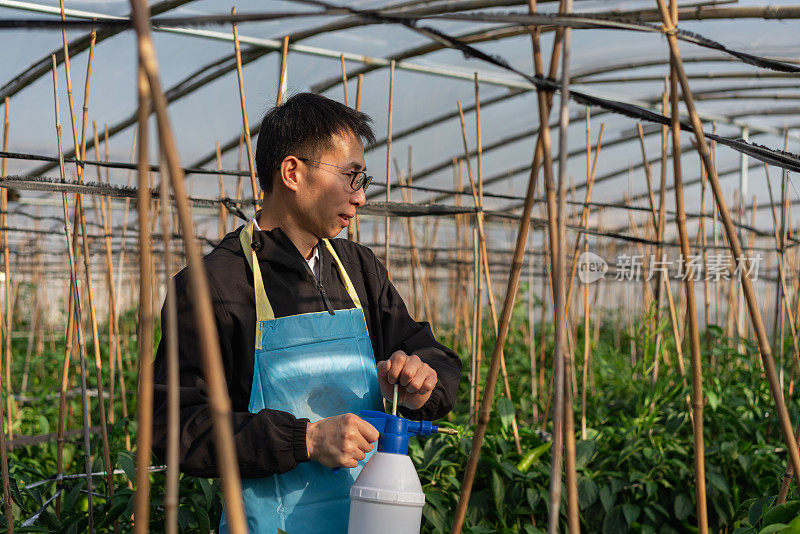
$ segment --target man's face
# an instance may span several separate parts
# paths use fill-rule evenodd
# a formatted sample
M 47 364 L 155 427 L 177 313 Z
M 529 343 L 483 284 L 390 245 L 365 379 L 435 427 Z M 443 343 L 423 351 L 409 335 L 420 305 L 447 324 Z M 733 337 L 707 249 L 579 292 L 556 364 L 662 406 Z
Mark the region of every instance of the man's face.
M 300 162 L 299 166 L 304 168 L 303 179 L 297 190 L 297 205 L 301 223 L 306 231 L 320 238 L 332 238 L 339 234 L 343 228 L 348 227 L 356 213 L 356 209 L 364 204 L 366 199 L 363 188 L 353 192 L 351 185 L 352 175 L 345 174 L 350 171 L 364 171 L 366 167 L 363 146 L 359 138 L 351 133 L 332 136 L 332 148 L 320 152 L 314 156 L 308 157 L 315 161 Z

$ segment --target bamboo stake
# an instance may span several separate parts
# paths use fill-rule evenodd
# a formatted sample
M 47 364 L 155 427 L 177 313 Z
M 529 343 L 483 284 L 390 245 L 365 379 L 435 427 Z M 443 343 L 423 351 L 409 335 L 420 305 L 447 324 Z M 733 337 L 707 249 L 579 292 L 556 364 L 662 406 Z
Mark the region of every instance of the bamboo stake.
M 9 440 L 13 439 L 13 421 L 16 411 L 12 396 L 11 382 L 12 366 L 12 354 L 11 347 L 13 323 L 12 318 L 10 279 L 11 275 L 9 261 L 8 238 L 8 230 L 3 230 L 0 234 L 2 241 L 4 262 L 5 298 L 5 328 L 4 349 L 5 371 L 6 415 L 8 419 L 7 424 L 9 436 Z M 0 227 L 8 228 L 7 203 L 8 192 L 7 188 L 0 188 Z M 9 114 L 10 106 L 8 96 L 4 101 L 3 150 L 7 152 L 9 136 Z M 7 168 L 7 160 L 3 158 L 0 174 L 5 180 Z
M 175 197 L 189 265 L 190 287 L 197 319 L 197 327 L 202 348 L 204 375 L 208 386 L 209 400 L 213 421 L 215 448 L 221 479 L 230 532 L 234 534 L 244 533 L 247 529 L 234 441 L 231 414 L 231 402 L 226 389 L 216 329 L 212 313 L 210 294 L 200 254 L 200 249 L 192 234 L 192 218 L 186 195 L 184 179 L 167 113 L 167 103 L 158 78 L 157 64 L 150 34 L 148 10 L 144 0 L 131 0 L 132 16 L 137 34 L 142 69 L 146 75 L 156 113 L 160 142 Z
M 363 86 L 363 73 L 359 73 L 357 77 L 356 106 L 355 110 L 360 111 L 361 107 L 362 92 Z M 354 218 L 353 232 L 352 237 L 356 242 L 360 242 L 360 218 L 357 212 Z M 348 237 L 350 240 L 350 227 L 348 227 Z
M 480 451 L 490 417 L 495 387 L 500 365 L 500 359 L 507 334 L 524 255 L 536 187 L 536 178 L 538 174 L 538 162 L 542 156 L 549 163 L 550 150 L 549 135 L 546 118 L 541 118 L 540 138 L 534 158 L 518 233 L 499 326 L 483 396 L 478 421 L 473 438 L 470 454 L 463 479 L 451 534 L 459 534 L 462 529 L 480 454 Z M 534 56 L 539 58 L 537 74 L 541 74 L 541 62 L 538 50 L 538 38 L 534 37 Z M 539 91 L 540 105 L 546 104 L 544 95 Z M 535 12 L 535 0 L 531 0 L 531 9 Z M 558 41 L 554 47 L 555 56 Z
M 68 46 L 65 28 L 62 28 L 62 38 L 70 120 L 73 134 L 74 153 L 82 158 L 85 151 L 85 144 L 88 108 L 88 91 L 96 32 L 92 31 L 90 42 L 90 48 L 84 92 L 84 99 L 80 139 L 78 134 L 72 88 Z M 85 460 L 88 479 L 91 466 L 90 440 L 88 435 L 90 426 L 89 403 L 86 391 L 85 343 L 83 339 L 83 325 L 81 321 L 81 303 L 78 297 L 77 274 L 78 258 L 73 256 L 70 267 L 74 269 L 72 281 L 75 297 L 72 302 L 75 309 L 75 327 L 77 335 L 80 362 L 84 436 Z M 86 237 L 82 195 L 77 194 L 76 199 L 76 206 L 73 235 L 70 252 L 76 256 L 80 255 L 77 242 L 79 231 Z M 89 531 L 93 532 L 93 509 L 92 482 L 87 480 L 89 519 Z M 54 83 L 54 94 L 57 100 L 56 67 L 55 56 L 52 55 Z M 78 181 L 83 181 L 83 167 L 76 166 Z M 64 1 L 59 1 L 62 21 L 65 21 Z M 66 195 L 64 195 L 65 225 L 68 224 Z M 105 433 L 104 452 L 107 451 L 107 433 Z M 60 124 L 59 126 L 59 151 L 61 151 Z M 62 180 L 64 179 L 63 166 L 63 156 L 61 156 L 62 164 Z M 98 342 L 95 342 L 95 351 L 99 350 Z M 93 333 L 96 329 L 96 322 L 93 321 Z M 103 405 L 102 393 L 98 398 Z M 86 262 L 87 279 L 90 280 Z M 90 304 L 94 303 L 90 292 Z M 98 388 L 103 383 L 98 379 Z M 89 258 L 84 254 L 85 263 Z M 104 454 L 104 461 L 109 456 Z M 58 106 L 55 111 L 58 115 Z M 60 509 L 60 499 L 58 503 Z
M 286 91 L 287 79 L 286 73 L 287 65 L 289 36 L 284 36 L 282 43 L 280 64 L 279 71 L 279 80 L 276 101 L 276 107 L 282 104 L 283 98 Z
M 687 317 L 689 330 L 692 374 L 692 402 L 694 450 L 696 505 L 699 533 L 704 534 L 708 532 L 704 442 L 703 431 L 703 409 L 702 366 L 699 333 L 697 322 L 693 276 L 687 272 L 684 281 Z M 680 131 L 678 99 L 677 58 L 676 52 L 671 49 L 672 68 L 670 74 L 671 122 L 673 155 L 674 189 L 676 200 L 678 228 L 681 246 L 681 253 L 685 262 L 691 255 L 686 227 L 686 222 L 680 154 Z M 671 0 L 670 7 L 673 18 L 677 20 L 677 0 Z
M 150 106 L 149 101 L 152 97 L 144 69 L 145 58 L 140 41 L 139 54 L 138 87 L 139 106 L 138 113 L 139 123 L 138 182 L 137 206 L 139 226 L 138 240 L 139 250 L 139 313 L 138 346 L 139 353 L 138 428 L 136 459 L 136 475 L 134 513 L 134 533 L 145 534 L 149 531 L 150 511 L 150 484 L 149 471 L 152 443 L 152 413 L 153 409 L 152 388 L 153 325 L 152 296 L 152 280 L 150 276 L 151 253 L 150 212 L 151 205 L 149 159 L 148 151 L 149 135 L 147 122 L 150 114 Z M 132 14 L 137 7 L 132 1 Z
M 13 399 L 13 394 L 11 386 L 12 362 L 12 340 L 13 320 L 11 278 L 8 238 L 8 230 L 3 230 L 1 234 L 2 241 L 4 269 L 5 299 L 5 329 L 6 335 L 4 339 L 5 365 L 6 371 L 5 378 L 7 409 L 7 415 L 9 419 L 9 436 L 12 432 L 12 421 L 17 415 L 17 407 Z M 0 225 L 4 228 L 9 227 L 7 210 L 8 188 L 0 188 Z M 6 102 L 5 110 L 3 147 L 7 150 L 9 131 L 8 113 L 9 107 Z M 5 177 L 6 173 L 4 168 L 1 176 Z
M 556 310 L 556 346 L 553 357 L 567 357 L 563 363 L 562 405 L 561 410 L 564 418 L 565 460 L 567 495 L 567 517 L 569 532 L 573 534 L 580 532 L 574 422 L 574 412 L 571 387 L 573 372 L 571 360 L 562 348 L 567 336 L 566 316 L 568 308 L 564 286 L 566 273 L 566 191 L 568 147 L 567 132 L 569 124 L 569 93 L 570 75 L 569 70 L 571 30 L 568 26 L 563 30 L 562 45 L 562 73 L 560 103 L 559 138 L 559 171 L 557 225 L 558 229 L 557 270 L 555 278 Z M 552 513 L 553 505 L 551 492 L 551 513 L 549 519 L 549 529 L 551 533 L 558 532 L 559 516 Z M 572 0 L 566 0 L 565 13 L 572 12 Z M 560 487 L 560 476 L 555 481 L 551 472 L 551 490 L 555 483 Z M 553 417 L 558 415 L 559 409 L 557 404 Z
M 587 178 L 587 183 L 583 205 L 578 225 L 583 227 L 588 228 L 588 219 L 590 211 L 589 201 L 591 201 L 594 182 L 599 153 L 602 146 L 602 140 L 604 129 L 604 123 L 601 123 L 590 171 L 588 171 Z M 586 240 L 585 234 L 578 234 L 573 247 L 573 254 L 566 298 L 566 305 L 567 313 L 569 313 L 569 305 L 571 304 L 572 292 L 574 285 L 575 274 L 577 267 L 581 246 L 581 240 Z M 587 152 L 591 151 L 591 145 L 587 143 Z
M 779 225 L 777 216 L 774 206 L 774 202 L 771 185 L 769 177 L 769 169 L 765 163 L 766 180 L 772 209 L 771 209 L 777 254 L 778 268 L 778 277 L 781 290 L 780 294 L 782 299 L 780 303 L 776 302 L 776 306 L 785 306 L 785 311 L 787 315 L 794 352 L 793 356 L 794 370 L 800 369 L 800 342 L 798 342 L 795 319 L 788 297 L 789 292 L 787 288 L 784 268 L 785 260 L 785 246 L 778 232 Z
M 227 233 L 226 226 L 228 211 L 224 204 L 220 203 L 219 211 L 218 234 L 218 239 L 221 241 Z M 221 171 L 222 167 L 221 154 L 219 142 L 216 142 L 216 157 L 217 169 Z M 224 198 L 225 195 L 222 174 L 218 174 L 218 181 L 220 198 Z M 166 205 L 164 201 L 162 197 L 162 204 Z
M 251 140 L 249 122 L 247 114 L 246 102 L 244 90 L 241 53 L 239 41 L 237 22 L 232 23 L 234 41 L 236 64 L 237 76 L 239 88 L 239 94 L 242 113 L 242 118 L 250 177 L 253 196 L 257 203 L 259 198 L 255 169 L 253 162 L 253 152 Z M 230 10 L 232 15 L 236 14 L 235 7 Z M 259 206 L 256 202 L 255 210 L 259 210 Z
M 465 155 L 465 159 L 474 204 L 477 210 L 476 219 L 479 241 L 479 251 L 486 283 L 487 296 L 495 334 L 498 334 L 498 321 L 497 314 L 494 304 L 494 295 L 489 267 L 481 199 L 475 185 L 469 156 L 469 152 L 466 135 L 466 130 L 462 106 L 460 101 L 457 102 L 461 124 L 462 141 Z M 503 352 L 500 356 L 500 368 L 506 396 L 508 400 L 513 402 Z M 522 454 L 521 443 L 515 414 L 511 421 L 512 432 L 514 437 L 515 445 L 518 454 Z
M 5 516 L 7 529 L 10 534 L 14 534 L 14 524 L 10 491 L 10 482 L 7 457 L 6 434 L 6 425 L 3 410 L 2 402 L 0 402 L 0 476 L 2 477 L 4 514 Z M 7 145 L 9 126 L 9 98 L 5 96 L 4 101 L 4 142 L 3 140 L 4 151 L 7 151 Z M 5 179 L 7 167 L 7 162 L 6 158 L 2 158 L 2 164 L 0 164 L 0 178 Z M 8 374 L 8 367 L 4 370 Z
M 587 440 L 586 397 L 586 391 L 588 376 L 589 361 L 591 356 L 589 336 L 589 316 L 588 283 L 584 283 L 583 299 L 584 317 L 584 349 L 582 371 L 581 408 L 581 440 Z M 588 252 L 588 241 L 584 241 L 584 252 Z
M 343 92 L 344 100 L 344 104 L 349 107 L 348 93 L 347 78 L 344 53 L 339 56 L 341 61 L 342 79 Z
M 391 169 L 390 165 L 391 161 L 392 129 L 393 94 L 395 63 L 393 59 L 390 64 L 389 81 L 388 117 L 387 126 L 387 140 L 386 145 L 387 149 L 386 170 L 386 189 L 385 193 L 386 203 L 390 202 L 391 180 Z M 385 229 L 385 265 L 388 274 L 391 272 L 390 257 L 390 218 L 387 214 L 384 219 Z
M 111 247 L 110 211 L 111 205 L 110 198 L 107 205 L 104 198 L 100 196 L 100 206 L 101 222 L 104 234 L 105 250 L 105 264 L 106 284 L 109 300 L 108 334 L 109 338 L 109 402 L 107 410 L 109 422 L 114 423 L 114 414 L 115 384 L 116 352 L 119 346 L 119 342 L 115 323 L 116 309 L 116 296 L 114 291 L 113 272 L 113 263 Z M 93 120 L 93 138 L 96 161 L 100 161 L 99 145 L 100 147 L 96 122 Z M 97 172 L 98 182 L 103 183 L 99 166 Z M 106 138 L 105 148 L 107 161 L 109 160 L 108 153 L 108 143 Z M 109 208 L 107 213 L 106 206 Z
M 481 343 L 481 337 L 479 315 L 479 310 L 481 306 L 481 289 L 482 279 L 480 271 L 480 257 L 479 244 L 477 232 L 477 227 L 473 227 L 473 260 L 474 269 L 473 273 L 474 301 L 473 307 L 472 344 L 472 349 L 470 352 L 470 392 L 469 421 L 473 424 L 477 424 L 477 416 L 479 408 L 478 401 L 479 397 L 477 375 L 476 369 L 478 360 L 477 359 L 479 347 Z M 457 280 L 454 286 L 457 287 Z
M 76 195 L 77 201 L 76 206 L 82 239 L 85 282 L 87 291 L 91 325 L 96 379 L 98 392 L 98 404 L 103 452 L 103 462 L 106 473 L 107 489 L 109 496 L 113 496 L 113 470 L 111 464 L 106 422 L 105 405 L 103 392 L 102 367 L 99 335 L 95 310 L 88 241 L 82 195 Z M 80 159 L 85 159 L 86 135 L 86 127 L 88 108 L 89 85 L 91 76 L 95 34 L 93 30 L 90 46 L 84 91 L 82 137 L 80 144 L 77 135 L 77 129 L 73 126 L 75 153 L 80 155 Z M 78 182 L 83 180 L 83 169 L 78 166 L 77 170 Z M 70 114 L 74 123 L 74 111 L 70 108 Z M 65 68 L 69 68 L 65 62 Z
M 166 295 L 165 299 L 165 328 L 167 336 L 166 352 L 168 369 L 167 419 L 167 444 L 166 457 L 167 469 L 166 492 L 164 502 L 167 534 L 178 534 L 178 508 L 180 424 L 179 419 L 180 402 L 179 393 L 178 335 L 177 328 L 177 308 L 174 287 L 171 242 L 172 233 L 170 212 L 171 208 L 167 184 L 162 180 L 160 191 L 162 232 L 163 240 Z M 219 146 L 217 142 L 217 153 L 219 158 Z
M 720 216 L 723 221 L 733 255 L 736 259 L 737 265 L 741 266 L 744 262 L 743 253 L 725 201 L 716 171 L 711 161 L 706 141 L 702 133 L 702 124 L 695 110 L 694 102 L 682 64 L 675 34 L 670 32 L 675 28 L 672 18 L 665 8 L 662 0 L 657 1 L 663 18 L 677 76 L 681 84 L 684 100 L 691 119 L 694 132 L 703 162 L 706 167 Z M 800 472 L 800 456 L 788 412 L 781 391 L 770 346 L 757 303 L 751 280 L 743 275 L 741 281 L 753 328 L 756 334 L 761 356 L 771 393 L 774 398 L 781 428 L 794 471 Z
M 86 481 L 88 496 L 88 529 L 90 533 L 94 531 L 93 506 L 93 496 L 91 474 L 91 460 L 89 424 L 89 406 L 87 393 L 85 359 L 85 346 L 82 327 L 80 294 L 78 288 L 75 255 L 73 251 L 73 239 L 69 227 L 68 202 L 66 193 L 62 193 L 65 233 L 67 242 L 74 309 L 75 322 L 80 359 L 81 375 L 81 385 L 83 417 L 84 451 L 84 466 L 86 474 Z M 56 61 L 55 54 L 51 55 L 53 77 L 56 127 L 59 157 L 59 168 L 62 180 L 66 179 L 65 174 L 63 152 L 61 142 L 61 130 L 56 69 Z
M 532 254 L 529 259 L 528 288 L 527 302 L 528 308 L 528 339 L 530 370 L 531 387 L 532 423 L 535 424 L 539 417 L 538 402 L 538 398 L 539 394 L 537 378 L 537 355 L 534 324 L 535 323 L 534 310 L 534 292 L 533 288 L 534 282 L 534 257 Z

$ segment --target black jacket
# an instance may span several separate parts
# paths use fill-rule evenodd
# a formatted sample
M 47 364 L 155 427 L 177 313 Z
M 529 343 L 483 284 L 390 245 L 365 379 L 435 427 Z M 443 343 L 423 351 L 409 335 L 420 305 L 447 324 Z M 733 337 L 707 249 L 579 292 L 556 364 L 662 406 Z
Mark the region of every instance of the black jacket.
M 232 403 L 234 436 L 242 477 L 263 477 L 292 470 L 299 462 L 308 461 L 306 446 L 306 419 L 298 419 L 288 412 L 266 409 L 254 414 L 248 411 L 254 364 L 256 314 L 252 272 L 243 253 L 239 239 L 240 228 L 229 234 L 203 259 L 210 285 L 213 310 L 218 330 L 225 378 Z M 402 299 L 388 278 L 386 270 L 370 249 L 348 240 L 336 239 L 331 242 L 351 279 L 362 305 L 376 360 L 386 360 L 396 349 L 417 355 L 438 373 L 438 383 L 428 402 L 419 410 L 400 410 L 407 418 L 432 420 L 440 418 L 451 410 L 455 401 L 462 364 L 456 354 L 436 341 L 428 324 L 415 322 L 410 316 Z M 325 296 L 334 310 L 355 307 L 341 280 L 333 257 L 323 244 L 319 243 L 321 291 L 304 258 L 282 230 L 254 231 L 254 245 L 261 269 L 266 291 L 276 317 L 326 311 Z M 188 475 L 218 477 L 212 432 L 212 422 L 190 294 L 188 273 L 186 268 L 174 277 L 177 298 L 180 381 L 180 468 Z M 165 458 L 167 407 L 166 403 L 167 381 L 166 339 L 162 336 L 154 366 L 154 452 L 161 459 Z

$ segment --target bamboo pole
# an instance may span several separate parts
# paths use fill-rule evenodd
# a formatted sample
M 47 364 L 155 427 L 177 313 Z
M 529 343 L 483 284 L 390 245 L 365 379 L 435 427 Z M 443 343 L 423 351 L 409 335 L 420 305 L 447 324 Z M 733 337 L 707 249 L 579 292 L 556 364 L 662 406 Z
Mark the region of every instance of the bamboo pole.
M 13 421 L 16 412 L 12 396 L 11 382 L 12 366 L 12 352 L 11 347 L 13 323 L 12 319 L 10 279 L 11 275 L 9 261 L 8 238 L 8 231 L 4 230 L 0 232 L 2 242 L 4 263 L 5 299 L 5 320 L 4 353 L 6 408 L 7 425 L 9 440 L 13 439 Z M 8 197 L 8 188 L 0 188 L 0 227 L 8 227 L 7 203 Z M 3 150 L 7 152 L 10 126 L 9 119 L 10 104 L 7 96 L 4 101 L 3 146 Z M 3 157 L 1 175 L 5 180 L 7 160 Z
M 360 242 L 360 218 L 357 212 L 354 218 L 353 232 L 351 237 L 350 232 L 350 228 L 348 225 L 348 239 L 353 239 L 357 242 Z M 359 73 L 357 77 L 356 104 L 355 110 L 360 111 L 361 106 L 363 83 L 363 73 Z
M 588 283 L 584 283 L 583 299 L 584 323 L 584 346 L 582 370 L 581 408 L 581 440 L 587 440 L 587 415 L 586 393 L 589 363 L 591 355 L 589 336 L 589 314 Z M 588 241 L 584 241 L 584 252 L 588 252 Z
M 707 143 L 702 133 L 702 124 L 695 109 L 693 99 L 682 64 L 675 34 L 670 32 L 675 28 L 672 17 L 666 10 L 662 0 L 657 0 L 666 29 L 667 38 L 673 55 L 672 62 L 681 85 L 685 104 L 690 116 L 701 157 L 706 168 L 720 215 L 726 230 L 731 249 L 738 266 L 744 263 L 743 252 L 724 198 L 717 174 L 710 157 Z M 800 453 L 778 380 L 770 345 L 766 333 L 751 280 L 744 274 L 741 281 L 753 328 L 756 334 L 763 365 L 770 389 L 775 402 L 781 428 L 794 471 L 800 471 Z
M 538 402 L 538 398 L 539 394 L 537 376 L 537 350 L 534 325 L 535 321 L 534 312 L 534 256 L 530 254 L 529 261 L 528 284 L 527 306 L 528 308 L 528 340 L 531 386 L 532 424 L 535 424 L 539 417 Z
M 6 522 L 6 527 L 9 534 L 14 534 L 14 524 L 10 491 L 10 482 L 7 456 L 6 425 L 3 410 L 2 402 L 0 402 L 0 477 L 2 477 L 4 514 Z M 4 151 L 7 151 L 7 144 L 9 128 L 9 113 L 10 101 L 8 97 L 4 97 L 4 138 L 3 143 Z M 0 178 L 5 179 L 7 170 L 7 159 L 3 157 L 0 166 Z M 8 374 L 8 367 L 4 371 Z M 7 191 L 4 187 L 2 191 Z
M 476 215 L 476 223 L 479 241 L 479 253 L 485 278 L 487 295 L 495 336 L 498 332 L 498 320 L 494 302 L 494 295 L 489 267 L 481 199 L 475 184 L 470 161 L 463 110 L 461 102 L 457 101 L 461 125 L 462 141 L 465 155 L 464 160 L 466 164 L 474 204 L 477 210 Z M 513 403 L 504 356 L 501 350 L 500 359 L 500 368 L 506 397 Z M 510 421 L 516 449 L 518 454 L 522 454 L 521 443 L 515 414 Z
M 91 272 L 89 246 L 82 195 L 76 195 L 76 209 L 82 237 L 82 243 L 85 281 L 88 297 L 92 335 L 95 371 L 98 393 L 98 405 L 103 453 L 103 462 L 106 473 L 107 491 L 109 496 L 113 496 L 113 469 L 111 465 L 106 420 L 100 348 L 100 342 L 96 316 Z M 89 86 L 91 77 L 95 35 L 93 29 L 88 58 L 87 72 L 84 89 L 83 114 L 83 119 L 81 131 L 82 139 L 78 139 L 75 124 L 75 114 L 70 100 L 70 115 L 73 125 L 73 132 L 75 153 L 80 155 L 80 159 L 85 159 L 86 138 Z M 83 179 L 83 169 L 78 165 L 76 174 L 80 183 Z M 70 76 L 66 80 L 71 94 Z M 69 72 L 69 64 L 65 62 L 65 67 Z
M 693 277 L 687 270 L 684 277 L 684 293 L 686 301 L 690 348 L 692 376 L 692 392 L 691 401 L 693 417 L 694 457 L 695 475 L 696 509 L 698 520 L 698 530 L 702 534 L 708 533 L 707 503 L 705 475 L 705 459 L 703 429 L 703 405 L 702 362 Z M 673 157 L 674 186 L 677 214 L 677 224 L 681 247 L 681 253 L 685 262 L 692 256 L 686 226 L 683 186 L 679 148 L 680 144 L 679 134 L 680 130 L 677 88 L 677 82 L 674 70 L 671 77 L 671 122 Z M 671 4 L 674 11 L 676 4 L 673 0 Z
M 111 242 L 111 205 L 110 198 L 107 204 L 105 197 L 100 197 L 100 206 L 101 222 L 104 234 L 105 254 L 105 272 L 106 284 L 109 301 L 108 330 L 109 342 L 109 402 L 107 410 L 109 422 L 114 423 L 114 409 L 116 369 L 116 356 L 119 346 L 119 341 L 117 327 L 115 319 L 116 315 L 116 296 L 114 288 L 113 261 Z M 101 161 L 99 150 L 100 146 L 96 122 L 93 120 L 93 134 L 95 157 L 97 161 Z M 97 172 L 98 182 L 103 183 L 99 166 Z M 105 144 L 106 160 L 108 162 L 108 145 L 107 140 Z
M 167 379 L 168 384 L 167 403 L 167 445 L 166 450 L 167 476 L 164 502 L 167 534 L 178 534 L 179 476 L 179 461 L 180 429 L 179 412 L 180 408 L 177 315 L 177 307 L 174 287 L 171 242 L 172 229 L 171 224 L 171 206 L 167 184 L 162 180 L 160 191 L 162 232 L 164 252 L 164 281 L 166 289 L 164 322 L 166 331 Z M 219 156 L 219 143 L 216 148 Z
M 62 192 L 65 234 L 67 242 L 74 309 L 75 324 L 80 358 L 82 403 L 83 413 L 84 455 L 84 466 L 86 474 L 86 481 L 88 496 L 88 530 L 91 534 L 94 530 L 93 507 L 93 495 L 91 475 L 91 460 L 89 424 L 89 406 L 87 393 L 85 359 L 85 346 L 82 327 L 80 294 L 77 283 L 77 277 L 75 255 L 73 251 L 73 239 L 69 227 L 69 220 L 67 194 Z M 59 157 L 59 168 L 62 180 L 65 179 L 64 159 L 61 141 L 61 130 L 58 94 L 55 53 L 51 56 L 53 77 L 56 127 Z
M 342 80 L 344 103 L 347 106 L 349 106 L 348 94 L 347 77 L 344 54 L 341 54 L 340 56 L 342 75 Z
M 390 64 L 389 79 L 389 94 L 388 103 L 387 134 L 386 185 L 385 198 L 387 203 L 390 202 L 391 180 L 391 152 L 392 138 L 393 92 L 394 82 L 395 62 L 393 59 Z M 390 218 L 387 214 L 384 219 L 385 231 L 385 252 L 384 256 L 387 273 L 391 273 L 390 256 Z
M 279 78 L 278 89 L 276 99 L 276 107 L 282 104 L 283 98 L 286 91 L 287 79 L 287 62 L 288 54 L 289 36 L 287 35 L 282 39 L 281 55 L 279 71 Z
M 523 260 L 536 188 L 536 179 L 538 175 L 538 162 L 542 156 L 549 163 L 550 150 L 549 135 L 546 118 L 541 118 L 540 141 L 537 146 L 528 185 L 518 233 L 499 326 L 482 400 L 478 421 L 473 438 L 471 449 L 461 486 L 459 498 L 452 527 L 451 534 L 461 533 L 476 472 L 482 444 L 491 413 L 495 388 L 500 365 L 500 358 L 507 334 Z M 541 62 L 538 50 L 538 36 L 534 36 L 534 57 L 539 57 L 537 74 L 541 74 Z M 540 111 L 542 102 L 546 105 L 544 96 L 540 91 Z M 535 11 L 535 0 L 531 0 L 531 9 Z M 555 56 L 558 41 L 554 47 Z
M 771 185 L 769 177 L 769 169 L 765 163 L 766 181 L 772 207 L 771 212 L 773 220 L 773 226 L 777 253 L 778 271 L 778 279 L 781 290 L 781 302 L 776 302 L 776 306 L 784 306 L 787 315 L 794 352 L 793 362 L 795 371 L 800 367 L 800 343 L 798 339 L 796 328 L 795 317 L 791 308 L 791 304 L 788 299 L 789 292 L 786 284 L 785 261 L 785 245 L 778 231 L 779 224 L 776 212 L 775 213 L 774 202 Z
M 153 334 L 154 322 L 152 306 L 152 280 L 150 270 L 152 250 L 150 227 L 150 217 L 151 201 L 150 188 L 148 122 L 150 111 L 149 101 L 152 97 L 144 69 L 145 58 L 140 42 L 138 81 L 139 111 L 138 188 L 137 205 L 139 228 L 138 238 L 139 252 L 139 309 L 138 348 L 139 352 L 138 423 L 136 459 L 136 477 L 134 502 L 134 533 L 145 534 L 149 531 L 150 513 L 150 482 L 149 471 L 152 443 L 152 413 L 153 409 L 152 374 Z M 136 5 L 132 1 L 132 15 Z
M 258 202 L 259 197 L 253 155 L 248 116 L 244 91 L 241 52 L 239 43 L 238 30 L 236 22 L 232 23 L 235 50 L 237 77 L 239 89 L 239 93 L 242 115 L 243 128 L 247 153 L 248 164 L 253 196 L 256 203 L 255 207 L 256 211 L 260 208 Z M 235 7 L 230 10 L 232 15 L 236 14 Z
M 5 382 L 7 409 L 7 415 L 9 419 L 9 436 L 12 432 L 12 421 L 17 415 L 17 406 L 13 399 L 13 391 L 11 387 L 12 361 L 12 342 L 13 320 L 11 277 L 8 236 L 8 229 L 1 232 L 3 253 L 5 296 L 4 300 L 5 306 L 5 329 L 6 335 L 4 339 L 5 369 L 6 367 Z M 9 226 L 7 209 L 8 193 L 8 188 L 0 188 L 0 227 L 6 228 Z M 7 150 L 9 126 L 7 113 L 4 122 L 4 150 Z M 7 112 L 9 108 L 7 104 L 5 109 Z M 5 177 L 5 170 L 1 175 Z
M 570 76 L 569 70 L 571 30 L 568 26 L 563 32 L 562 43 L 562 73 L 560 103 L 559 138 L 559 167 L 557 220 L 558 234 L 557 262 L 558 269 L 555 277 L 556 311 L 556 346 L 553 357 L 565 357 L 563 364 L 562 405 L 561 410 L 564 420 L 566 487 L 567 485 L 567 519 L 569 532 L 573 534 L 580 532 L 580 526 L 576 461 L 572 384 L 573 368 L 568 353 L 563 351 L 563 344 L 566 340 L 568 327 L 566 315 L 568 308 L 564 286 L 566 273 L 566 221 L 567 217 L 566 198 L 566 191 L 568 148 L 569 104 Z M 553 534 L 558 531 L 559 516 L 553 514 L 552 495 L 549 522 L 549 531 Z M 572 0 L 567 0 L 565 10 L 568 15 L 572 10 Z M 556 484 L 561 485 L 560 475 L 555 481 L 551 472 L 551 488 Z M 557 406 L 553 416 L 556 417 L 559 410 Z
M 227 232 L 226 225 L 228 215 L 228 211 L 224 204 L 220 203 L 219 209 L 218 238 L 221 242 Z M 222 167 L 221 155 L 219 141 L 216 144 L 216 157 L 217 169 L 221 171 Z M 218 174 L 218 181 L 220 198 L 224 198 L 225 194 L 222 174 Z M 162 204 L 166 205 L 164 201 L 162 197 Z
M 185 189 L 184 179 L 167 113 L 167 103 L 158 78 L 157 64 L 150 32 L 148 8 L 143 0 L 131 0 L 132 17 L 137 35 L 142 69 L 146 75 L 156 115 L 160 142 L 174 194 L 189 265 L 190 287 L 197 319 L 197 330 L 200 336 L 204 373 L 208 388 L 210 409 L 213 419 L 215 446 L 230 532 L 234 534 L 244 533 L 247 529 L 234 441 L 231 414 L 231 402 L 227 392 L 219 349 L 219 342 L 212 312 L 210 295 L 200 254 L 200 249 L 192 234 L 192 220 Z
M 477 416 L 479 408 L 478 401 L 479 397 L 477 373 L 478 353 L 481 342 L 481 333 L 479 315 L 479 311 L 481 307 L 481 292 L 482 280 L 480 268 L 480 254 L 477 227 L 473 227 L 473 264 L 474 268 L 473 275 L 473 302 L 472 349 L 470 352 L 470 394 L 469 421 L 473 424 L 477 424 Z M 454 286 L 457 287 L 457 280 Z

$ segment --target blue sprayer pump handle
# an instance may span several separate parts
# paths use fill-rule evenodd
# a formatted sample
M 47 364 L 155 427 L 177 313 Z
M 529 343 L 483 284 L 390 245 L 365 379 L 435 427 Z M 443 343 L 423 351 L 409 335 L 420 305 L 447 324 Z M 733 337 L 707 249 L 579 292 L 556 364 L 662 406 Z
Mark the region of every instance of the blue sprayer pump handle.
M 373 410 L 362 410 L 359 415 L 378 430 L 380 436 L 378 442 L 378 452 L 401 454 L 408 454 L 408 437 L 413 436 L 426 436 L 438 432 L 438 427 L 429 421 L 413 421 L 397 416 Z M 333 472 L 337 473 L 341 468 L 333 468 Z
M 413 421 L 397 416 L 373 410 L 362 410 L 360 413 L 361 417 L 377 429 L 380 434 L 378 445 L 378 452 L 401 454 L 408 454 L 408 437 L 413 436 L 426 436 L 438 432 L 438 427 L 427 421 Z

